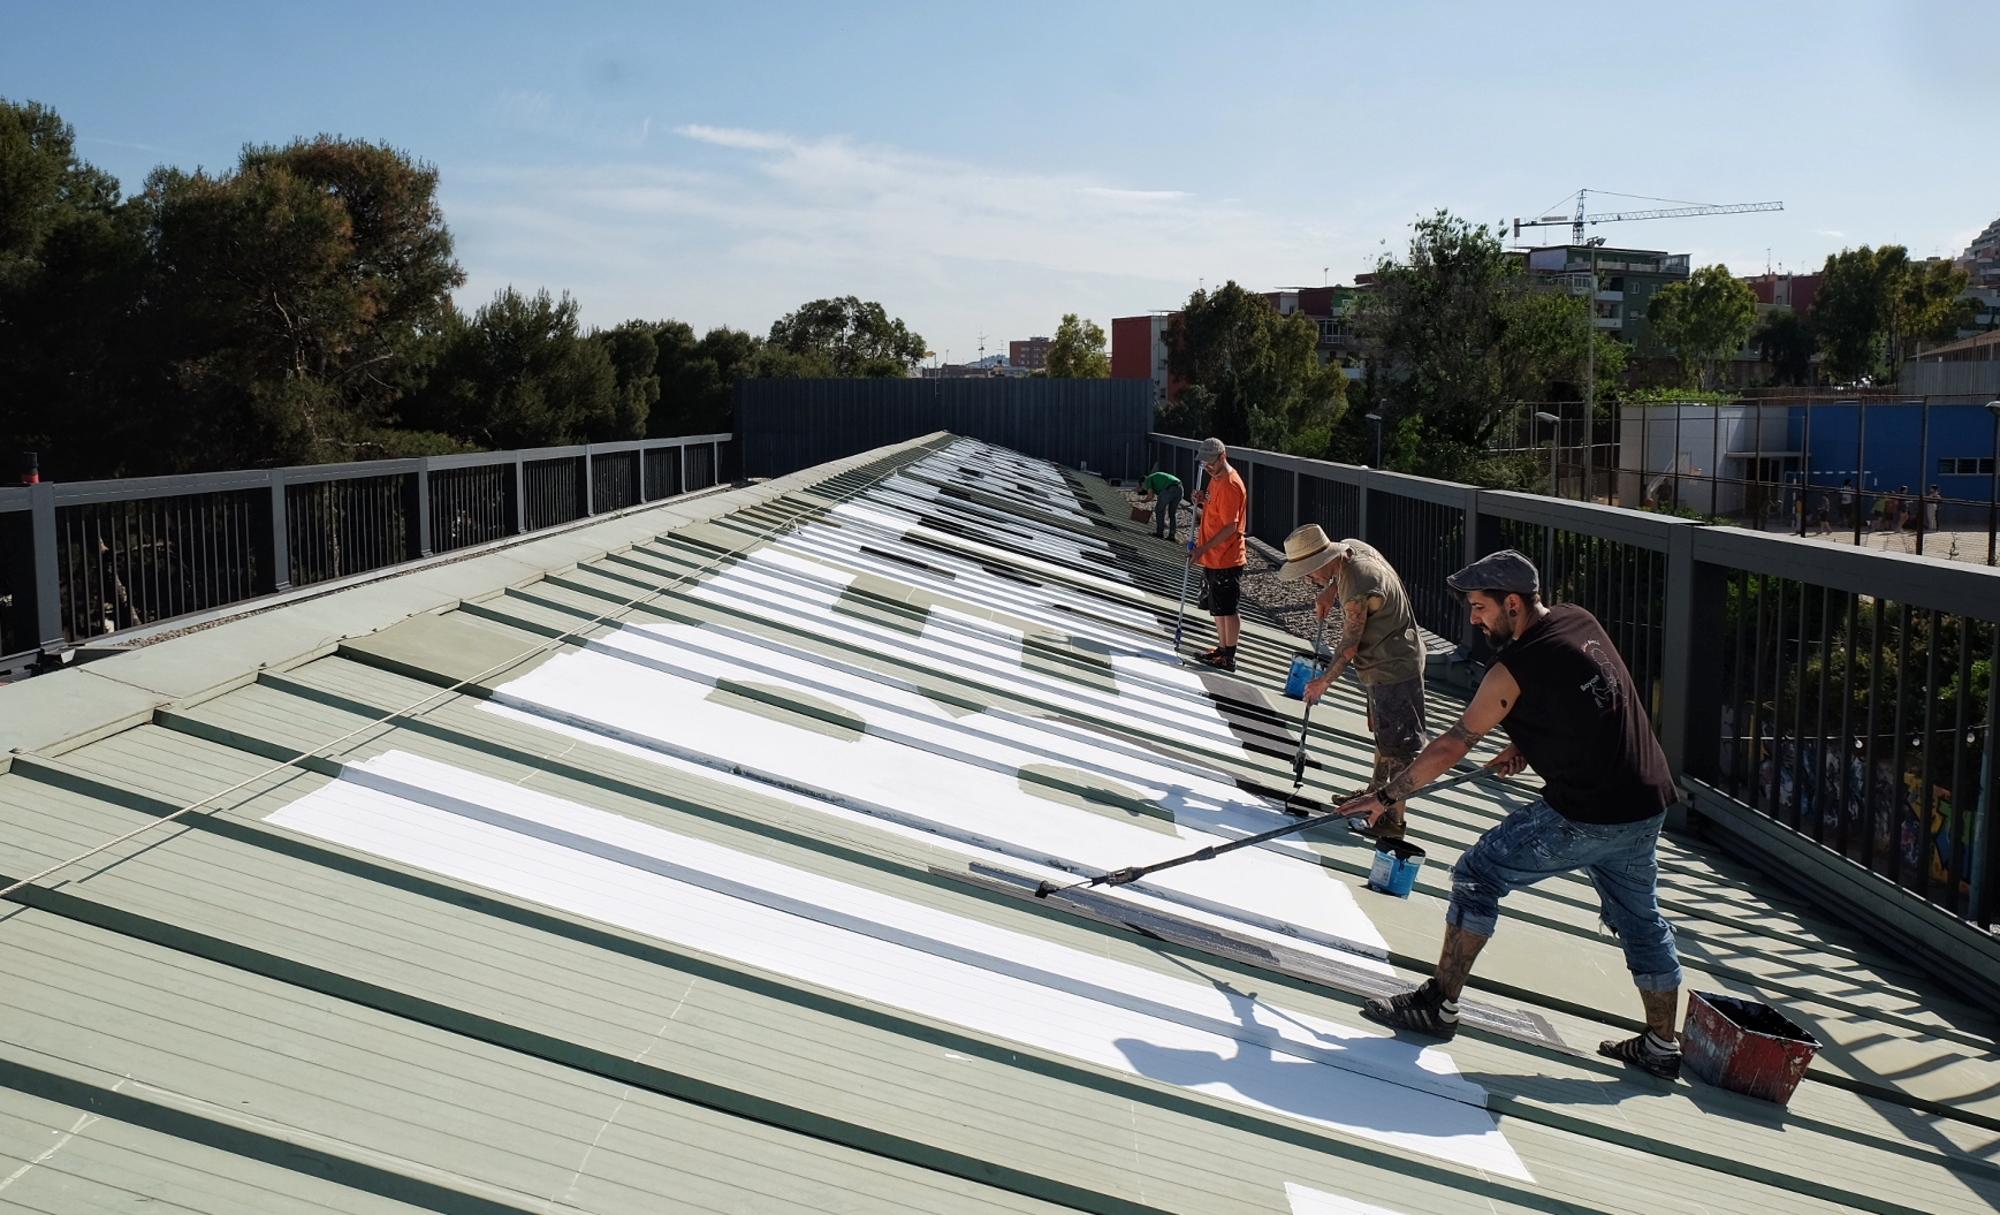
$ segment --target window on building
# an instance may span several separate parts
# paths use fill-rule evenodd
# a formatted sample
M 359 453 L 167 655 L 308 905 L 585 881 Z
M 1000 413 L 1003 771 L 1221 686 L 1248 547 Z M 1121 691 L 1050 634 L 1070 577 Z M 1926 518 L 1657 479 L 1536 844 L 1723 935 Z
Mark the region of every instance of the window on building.
M 1941 458 L 1939 462 L 1939 476 L 1992 476 L 1995 470 L 1995 460 L 1990 457 L 1981 457 Z

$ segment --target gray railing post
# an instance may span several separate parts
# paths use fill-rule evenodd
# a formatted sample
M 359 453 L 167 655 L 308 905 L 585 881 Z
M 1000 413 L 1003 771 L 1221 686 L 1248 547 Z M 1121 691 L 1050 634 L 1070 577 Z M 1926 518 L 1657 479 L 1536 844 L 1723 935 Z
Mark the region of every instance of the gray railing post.
M 677 447 L 679 470 L 678 493 L 683 494 L 688 493 L 687 462 L 687 445 L 684 441 L 679 443 Z
M 430 475 L 430 461 L 428 457 L 419 459 L 417 470 L 411 477 L 406 499 L 406 514 L 414 531 L 410 548 L 413 557 L 427 557 L 432 555 Z
M 711 485 L 720 485 L 723 481 L 720 457 L 720 446 L 719 441 L 711 441 Z
M 2000 661 L 1989 663 L 1989 682 L 1987 702 L 1987 728 L 1981 775 L 1979 800 L 1974 825 L 1968 909 L 1975 922 L 1983 927 L 1991 923 L 1993 919 L 1988 886 L 1991 875 L 1991 856 L 1996 840 L 1992 821 L 1995 810 L 1996 791 L 2000 791 L 2000 731 L 1996 731 L 1996 723 L 2000 723 Z
M 53 484 L 44 483 L 30 487 L 30 548 L 32 563 L 30 589 L 33 595 L 36 645 L 43 653 L 52 654 L 63 650 L 67 641 L 62 619 L 61 577 L 56 522 L 55 488 Z
M 273 593 L 289 589 L 288 499 L 285 476 L 282 469 L 275 469 L 269 475 L 269 492 L 268 507 L 269 523 L 267 548 L 270 568 L 260 580 L 262 589 Z
M 1480 489 L 1469 486 L 1465 489 L 1463 541 L 1460 557 L 1461 566 L 1471 565 L 1481 555 L 1486 545 L 1497 540 L 1497 525 L 1486 519 L 1480 511 Z M 1460 654 L 1470 654 L 1474 651 L 1479 635 L 1468 614 L 1461 624 Z
M 1724 630 L 1725 580 L 1714 568 L 1695 559 L 1695 547 L 1701 528 L 1681 525 L 1669 533 L 1665 570 L 1666 596 L 1662 623 L 1658 736 L 1674 776 L 1685 777 L 1691 763 L 1700 757 L 1699 748 L 1713 744 L 1720 730 L 1721 666 L 1710 653 L 1707 661 L 1697 661 L 1700 640 L 1721 636 Z M 1685 802 L 1670 813 L 1669 826 L 1679 830 L 1686 826 Z
M 585 444 L 582 456 L 580 499 L 583 517 L 589 517 L 595 515 L 594 492 L 594 456 L 590 445 Z
M 636 463 L 635 476 L 635 484 L 638 503 L 643 504 L 649 501 L 647 479 L 648 449 L 643 445 L 634 450 L 634 458 Z
M 1301 505 L 1301 489 L 1303 473 L 1295 466 L 1292 470 L 1292 498 L 1291 521 L 1290 525 L 1287 529 L 1287 534 L 1296 529 L 1301 525 L 1300 509 Z
M 514 534 L 524 534 L 527 530 L 527 514 L 525 472 L 525 463 L 518 454 L 512 458 L 514 495 Z

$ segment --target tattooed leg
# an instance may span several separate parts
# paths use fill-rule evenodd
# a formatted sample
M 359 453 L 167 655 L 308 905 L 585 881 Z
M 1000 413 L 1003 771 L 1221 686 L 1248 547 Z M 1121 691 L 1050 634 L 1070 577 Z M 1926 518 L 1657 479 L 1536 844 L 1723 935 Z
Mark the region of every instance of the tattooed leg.
M 1438 986 L 1447 999 L 1456 1000 L 1462 991 L 1478 954 L 1490 938 L 1468 932 L 1456 925 L 1447 925 L 1442 953 L 1435 973 Z
M 1648 1029 L 1664 1041 L 1673 1042 L 1678 1040 L 1676 1025 L 1679 1002 L 1679 989 L 1664 991 L 1641 990 L 1640 995 L 1644 1006 Z

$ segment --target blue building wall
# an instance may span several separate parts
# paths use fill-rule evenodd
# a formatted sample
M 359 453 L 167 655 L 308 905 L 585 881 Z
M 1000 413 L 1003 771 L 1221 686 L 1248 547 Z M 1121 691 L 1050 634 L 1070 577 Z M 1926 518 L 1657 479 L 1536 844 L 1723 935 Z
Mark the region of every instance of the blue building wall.
M 1940 474 L 1940 460 L 1993 456 L 1993 418 L 1981 403 L 1928 405 L 1928 440 L 1925 435 L 1925 405 L 1920 401 L 1867 403 L 1865 442 L 1861 430 L 1862 407 L 1858 402 L 1837 401 L 1789 407 L 1787 431 L 1791 449 L 1806 452 L 1809 484 L 1813 489 L 1837 488 L 1845 478 L 1853 478 L 1858 489 L 1872 494 L 1892 492 L 1906 484 L 1918 495 L 1937 483 L 1944 497 L 1980 503 L 1982 511 L 1992 487 L 1989 475 Z M 1963 508 L 1952 513 L 1968 517 Z

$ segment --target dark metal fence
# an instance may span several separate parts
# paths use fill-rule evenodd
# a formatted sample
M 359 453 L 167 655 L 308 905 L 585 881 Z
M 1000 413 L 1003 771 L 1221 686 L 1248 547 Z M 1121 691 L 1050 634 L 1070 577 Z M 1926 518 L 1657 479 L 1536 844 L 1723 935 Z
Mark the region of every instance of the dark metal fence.
M 1676 773 L 1748 810 L 1798 843 L 1824 849 L 1945 912 L 1984 928 L 2000 913 L 1992 875 L 2000 871 L 2000 832 L 1991 831 L 1996 757 L 1989 741 L 2000 693 L 2000 570 L 1827 544 L 1613 506 L 1490 490 L 1267 452 L 1236 449 L 1230 457 L 1252 487 L 1252 533 L 1268 540 L 1308 521 L 1376 545 L 1401 573 L 1421 624 L 1478 658 L 1480 645 L 1444 584 L 1444 576 L 1482 554 L 1513 546 L 1537 560 L 1550 602 L 1579 603 L 1599 618 L 1624 658 Z M 1194 440 L 1154 434 L 1150 455 L 1176 474 L 1192 478 Z
M 0 671 L 26 669 L 48 654 L 110 634 L 203 612 L 288 589 L 319 584 L 716 485 L 732 436 L 704 435 L 574 447 L 0 489 Z
M 1840 537 L 1858 546 L 1992 564 L 2000 560 L 2000 405 L 1985 394 L 1913 396 L 1881 391 L 1870 394 L 1754 394 L 1724 403 L 1611 404 L 1586 428 L 1581 402 L 1517 405 L 1494 439 L 1494 453 L 1517 457 L 1518 473 L 1553 496 L 1682 514 L 1767 532 Z
M 736 386 L 735 413 L 745 475 L 774 476 L 936 431 L 945 431 L 989 442 L 1029 455 L 1127 480 L 1143 475 L 1153 411 L 1153 386 L 1150 380 L 976 379 L 747 380 Z

